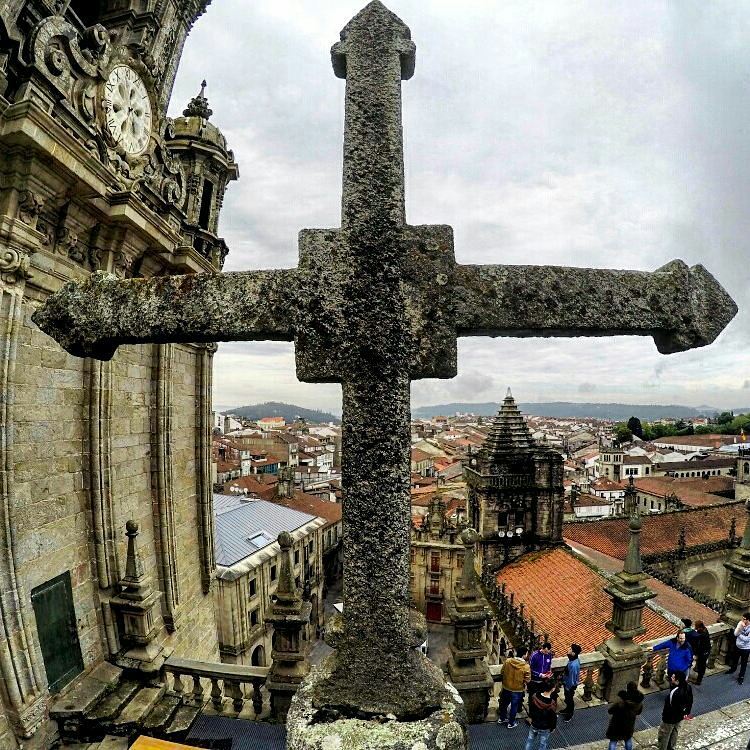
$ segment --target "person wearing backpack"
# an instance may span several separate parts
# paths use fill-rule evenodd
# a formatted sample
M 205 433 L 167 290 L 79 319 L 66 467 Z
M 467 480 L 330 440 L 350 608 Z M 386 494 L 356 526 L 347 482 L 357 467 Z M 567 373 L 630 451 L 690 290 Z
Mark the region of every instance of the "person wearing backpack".
M 549 678 L 542 678 L 539 692 L 535 692 L 529 700 L 529 713 L 531 724 L 525 747 L 525 750 L 547 750 L 550 735 L 557 725 L 557 702 L 552 696 L 554 684 Z
M 524 657 L 527 651 L 526 646 L 519 646 L 516 651 L 516 656 L 510 656 L 505 659 L 501 672 L 502 689 L 499 701 L 498 717 L 497 724 L 505 725 L 510 729 L 517 727 L 516 716 L 523 699 L 525 690 L 531 676 L 530 668 Z M 510 707 L 510 712 L 508 715 L 508 707 Z
M 619 741 L 623 741 L 625 750 L 632 750 L 632 738 L 634 733 L 637 716 L 642 713 L 644 696 L 637 688 L 637 684 L 631 681 L 627 685 L 625 690 L 619 691 L 617 700 L 609 707 L 608 712 L 611 718 L 605 735 L 609 742 L 608 750 L 616 750 Z
M 676 671 L 670 675 L 670 684 L 662 714 L 662 721 L 658 731 L 658 750 L 676 750 L 679 726 L 683 719 L 692 719 L 691 713 L 693 700 L 692 690 L 687 681 L 686 672 Z
M 735 673 L 738 664 L 740 668 L 737 680 L 739 684 L 743 684 L 750 653 L 750 613 L 746 612 L 738 623 L 734 631 L 735 641 L 735 647 L 731 666 L 727 674 Z
M 696 675 L 695 684 L 699 686 L 702 682 L 707 666 L 707 662 L 711 652 L 711 643 L 710 636 L 704 622 L 700 620 L 695 620 L 695 629 L 687 634 L 687 639 L 695 656 L 695 671 Z

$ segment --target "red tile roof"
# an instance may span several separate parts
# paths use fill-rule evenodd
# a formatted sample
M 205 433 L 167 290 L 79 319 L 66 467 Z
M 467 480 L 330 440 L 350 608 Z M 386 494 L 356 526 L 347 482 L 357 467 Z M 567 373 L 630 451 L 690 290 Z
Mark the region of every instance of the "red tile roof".
M 635 478 L 634 483 L 637 490 L 659 497 L 666 497 L 674 492 L 684 504 L 695 506 L 727 502 L 727 498 L 716 493 L 730 493 L 734 487 L 734 478 L 729 476 L 713 476 L 705 478 L 677 478 L 665 476 L 643 478 Z
M 643 583 L 657 595 L 652 601 L 659 606 L 678 617 L 690 617 L 693 621 L 701 619 L 707 624 L 718 622 L 720 618 L 717 613 L 657 579 L 648 578 Z M 581 553 L 597 567 L 611 573 L 616 573 L 622 570 L 623 562 L 600 552 L 579 544 L 575 544 L 575 550 Z
M 732 518 L 736 518 L 736 534 L 740 538 L 744 531 L 747 516 L 742 502 L 734 501 L 721 505 L 690 509 L 675 512 L 642 516 L 641 551 L 644 555 L 666 552 L 675 549 L 680 529 L 684 528 L 687 547 L 721 541 L 728 538 Z M 627 518 L 571 522 L 563 525 L 563 537 L 573 543 L 577 542 L 621 560 L 625 558 L 629 536 Z
M 498 584 L 506 583 L 506 595 L 514 592 L 516 605 L 524 603 L 526 620 L 534 618 L 536 632 L 547 633 L 556 655 L 563 655 L 571 643 L 579 643 L 585 652 L 591 652 L 613 635 L 604 627 L 612 612 L 612 601 L 602 590 L 607 582 L 605 578 L 567 549 L 559 548 L 528 554 L 498 572 Z M 675 625 L 646 606 L 642 615 L 646 632 L 635 639 L 637 642 L 674 635 Z
M 704 447 L 717 449 L 722 446 L 731 444 L 737 442 L 737 436 L 732 435 L 714 434 L 699 435 L 679 436 L 657 438 L 652 442 L 655 444 L 661 444 L 679 447 Z
M 295 489 L 295 494 L 294 498 L 286 498 L 270 497 L 269 500 L 275 504 L 288 508 L 320 517 L 327 521 L 324 527 L 341 522 L 342 516 L 342 504 L 329 502 Z

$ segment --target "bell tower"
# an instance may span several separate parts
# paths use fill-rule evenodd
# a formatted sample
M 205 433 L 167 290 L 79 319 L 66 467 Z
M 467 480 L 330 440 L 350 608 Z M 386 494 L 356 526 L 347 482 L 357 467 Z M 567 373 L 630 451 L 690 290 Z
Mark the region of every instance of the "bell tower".
M 184 244 L 191 247 L 215 267 L 222 268 L 227 249 L 224 240 L 218 237 L 219 215 L 227 184 L 239 178 L 239 170 L 232 151 L 227 148 L 226 140 L 219 129 L 208 120 L 212 114 L 205 92 L 207 84 L 205 80 L 201 84 L 200 92 L 187 104 L 182 116 L 174 119 L 172 136 L 169 142 L 170 151 L 180 162 L 186 177 L 186 188 L 183 208 L 186 218 L 183 227 Z

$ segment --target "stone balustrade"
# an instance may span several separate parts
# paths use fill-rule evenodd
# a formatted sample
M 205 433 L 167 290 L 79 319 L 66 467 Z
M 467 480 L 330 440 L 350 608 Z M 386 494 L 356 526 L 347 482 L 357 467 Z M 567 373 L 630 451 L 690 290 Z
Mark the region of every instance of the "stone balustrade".
M 604 655 L 597 651 L 579 654 L 579 659 L 581 666 L 579 681 L 581 688 L 581 698 L 588 703 L 595 697 L 595 691 L 605 672 L 601 668 L 605 661 Z M 567 656 L 553 658 L 552 669 L 554 679 L 558 682 L 562 681 L 568 661 Z
M 271 667 L 259 667 L 218 663 L 171 657 L 165 661 L 162 670 L 162 676 L 172 694 L 176 695 L 184 703 L 198 706 L 202 706 L 210 702 L 213 711 L 232 717 L 236 717 L 242 714 L 242 718 L 260 719 L 265 713 L 262 689 L 265 684 Z
M 642 688 L 647 689 L 651 688 L 653 682 L 657 688 L 665 687 L 668 679 L 667 672 L 667 665 L 669 649 L 654 651 L 653 647 L 666 639 L 660 638 L 640 643 L 644 651 L 645 662 L 642 668 L 640 684 Z M 721 622 L 707 626 L 712 646 L 707 665 L 708 670 L 714 669 L 717 663 L 725 663 L 727 654 L 730 644 L 730 640 L 727 636 L 731 631 L 731 627 Z

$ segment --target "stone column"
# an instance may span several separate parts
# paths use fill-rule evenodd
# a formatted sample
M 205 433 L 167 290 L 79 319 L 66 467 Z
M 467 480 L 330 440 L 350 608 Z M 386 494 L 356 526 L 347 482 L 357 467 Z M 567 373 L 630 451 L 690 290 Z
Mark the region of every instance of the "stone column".
M 22 581 L 18 578 L 13 536 L 15 527 L 14 513 L 17 506 L 15 496 L 14 414 L 15 370 L 18 341 L 23 324 L 23 304 L 26 281 L 29 277 L 29 253 L 8 243 L 2 238 L 0 242 L 0 674 L 6 693 L 9 719 L 18 735 L 27 739 L 34 734 L 45 719 L 47 706 L 46 677 L 34 644 L 30 598 L 24 591 Z M 28 198 L 19 203 L 19 220 L 26 225 L 37 216 L 23 214 Z M 27 229 L 21 223 L 20 230 Z
M 734 628 L 744 613 L 750 611 L 750 499 L 745 504 L 747 516 L 745 529 L 740 547 L 736 549 L 731 559 L 723 564 L 729 573 L 727 592 L 724 599 L 726 609 L 722 619 Z
M 178 607 L 180 600 L 178 582 L 173 485 L 172 426 L 172 367 L 174 348 L 172 344 L 162 344 L 154 347 L 154 363 L 156 392 L 154 416 L 152 430 L 153 455 L 152 466 L 152 491 L 154 495 L 155 523 L 157 550 L 163 593 L 163 617 L 167 630 L 173 632 L 177 627 L 180 615 Z
M 489 614 L 489 607 L 479 588 L 474 565 L 474 546 L 479 537 L 474 529 L 464 529 L 459 538 L 465 549 L 462 576 L 455 586 L 454 595 L 449 605 L 448 611 L 454 630 L 454 639 L 450 646 L 451 656 L 448 662 L 449 677 L 464 701 L 468 722 L 473 723 L 483 722 L 487 713 L 493 682 L 487 662 L 487 649 L 483 635 Z
M 128 538 L 125 577 L 118 582 L 122 592 L 110 600 L 110 607 L 115 613 L 120 640 L 124 647 L 114 661 L 124 669 L 133 670 L 151 676 L 159 672 L 167 656 L 162 646 L 158 644 L 156 639 L 160 629 L 161 619 L 158 608 L 161 593 L 153 591 L 149 577 L 146 573 L 137 547 L 138 524 L 130 519 L 126 524 L 126 534 Z
M 281 561 L 280 573 L 275 602 L 271 605 L 271 613 L 265 619 L 274 625 L 272 640 L 272 663 L 266 686 L 271 695 L 271 716 L 276 721 L 285 721 L 292 697 L 308 671 L 304 653 L 301 648 L 301 631 L 309 623 L 311 611 L 311 603 L 302 600 L 300 593 L 295 584 L 291 558 L 292 536 L 287 532 L 282 532 L 278 537 Z
M 196 491 L 198 506 L 198 518 L 199 548 L 201 567 L 202 590 L 206 595 L 210 590 L 215 571 L 213 493 L 211 477 L 211 443 L 212 429 L 211 410 L 212 388 L 212 359 L 218 347 L 212 343 L 197 346 L 197 377 L 199 392 L 196 401 L 196 421 L 198 436 L 196 443 Z
M 604 590 L 613 599 L 613 612 L 611 620 L 605 625 L 614 635 L 598 648 L 604 654 L 606 661 L 603 667 L 605 679 L 599 685 L 600 697 L 605 700 L 613 700 L 620 690 L 624 689 L 629 681 L 638 681 L 641 667 L 645 661 L 642 649 L 633 639 L 646 631 L 642 621 L 642 614 L 645 603 L 656 595 L 642 583 L 648 576 L 643 573 L 640 551 L 640 535 L 642 523 L 639 515 L 632 515 L 629 523 L 630 537 L 627 555 L 624 564 L 624 569 L 616 576 L 615 581 L 607 585 Z

